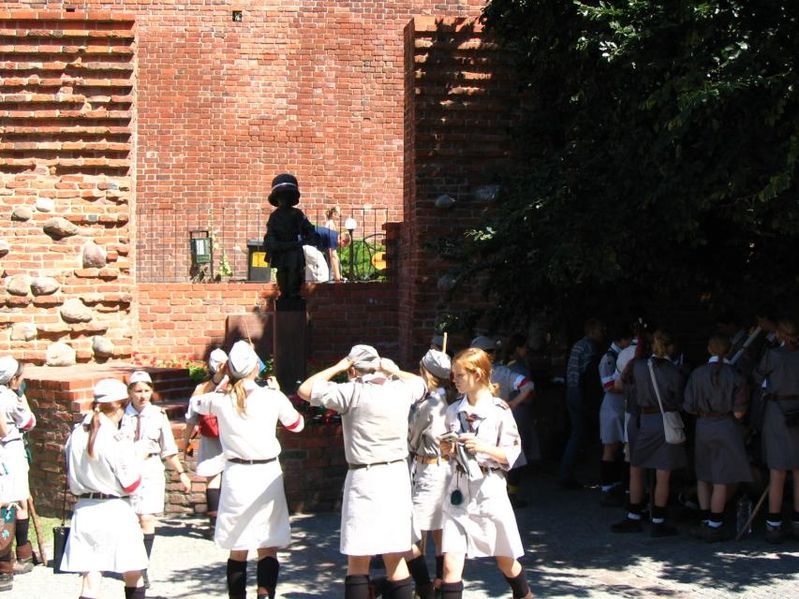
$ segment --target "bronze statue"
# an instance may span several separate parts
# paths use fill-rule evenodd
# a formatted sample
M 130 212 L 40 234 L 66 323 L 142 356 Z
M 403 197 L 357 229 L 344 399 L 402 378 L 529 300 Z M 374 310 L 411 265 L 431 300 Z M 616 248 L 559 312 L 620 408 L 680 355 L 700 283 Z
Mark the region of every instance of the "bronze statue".
M 277 269 L 277 281 L 280 292 L 280 301 L 300 299 L 300 290 L 304 277 L 305 259 L 304 261 L 303 245 L 314 244 L 315 232 L 314 228 L 301 210 L 295 207 L 299 203 L 300 193 L 296 177 L 286 172 L 275 177 L 272 182 L 272 187 L 268 200 L 270 204 L 276 207 L 268 219 L 264 244 L 270 265 Z

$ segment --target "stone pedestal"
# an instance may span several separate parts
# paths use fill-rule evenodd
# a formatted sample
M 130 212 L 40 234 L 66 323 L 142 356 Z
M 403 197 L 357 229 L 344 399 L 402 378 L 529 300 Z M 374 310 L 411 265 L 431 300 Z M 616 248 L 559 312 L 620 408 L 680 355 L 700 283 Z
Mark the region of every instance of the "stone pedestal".
M 301 309 L 285 309 L 286 305 L 281 306 L 279 300 L 273 313 L 274 322 L 273 329 L 274 362 L 275 374 L 283 392 L 287 394 L 294 393 L 299 385 L 306 377 L 306 364 L 308 353 L 308 315 L 305 309 L 305 302 L 298 303 L 292 302 L 291 307 Z

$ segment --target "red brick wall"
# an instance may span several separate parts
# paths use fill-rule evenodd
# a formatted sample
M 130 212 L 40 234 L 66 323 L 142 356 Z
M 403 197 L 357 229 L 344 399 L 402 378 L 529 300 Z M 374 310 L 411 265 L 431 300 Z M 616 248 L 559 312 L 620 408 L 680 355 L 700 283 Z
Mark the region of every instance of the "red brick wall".
M 183 359 L 202 359 L 207 356 L 208 349 L 222 344 L 225 336 L 225 324 L 227 316 L 248 314 L 256 310 L 271 310 L 270 304 L 277 294 L 276 285 L 251 283 L 199 284 L 141 284 L 137 286 L 138 326 L 135 344 L 140 350 L 139 358 L 145 360 L 151 358 L 162 360 Z M 308 308 L 311 357 L 316 364 L 338 360 L 356 343 L 372 343 L 389 356 L 398 356 L 397 289 L 395 283 L 374 283 L 306 285 L 304 293 Z
M 464 284 L 452 293 L 439 287 L 439 279 L 453 264 L 440 256 L 434 248 L 437 241 L 480 224 L 484 213 L 491 209 L 491 203 L 481 199 L 481 190 L 501 182 L 498 178 L 499 168 L 510 160 L 511 134 L 515 122 L 514 75 L 509 57 L 486 36 L 480 24 L 468 19 L 417 17 L 407 29 L 406 75 L 408 82 L 407 96 L 413 105 L 406 107 L 406 160 L 404 244 L 399 282 L 402 295 L 400 311 L 400 343 L 404 361 L 420 355 L 428 345 L 436 323 L 436 315 L 444 307 L 455 310 L 467 310 L 484 306 L 489 300 L 474 292 L 478 287 L 474 276 L 467 273 L 480 265 L 458 265 L 465 274 Z M 435 200 L 444 194 L 456 201 L 450 209 L 435 208 Z

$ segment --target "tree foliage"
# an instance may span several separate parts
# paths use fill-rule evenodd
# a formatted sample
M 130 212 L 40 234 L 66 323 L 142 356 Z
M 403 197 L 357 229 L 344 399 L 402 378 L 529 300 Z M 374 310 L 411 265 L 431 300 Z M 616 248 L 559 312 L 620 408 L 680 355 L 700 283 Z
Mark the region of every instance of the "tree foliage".
M 641 0 L 587 2 L 555 0 L 491 0 L 484 11 L 485 26 L 518 56 L 519 85 L 524 88 L 524 121 L 518 131 L 522 158 L 504 174 L 504 193 L 483 228 L 468 233 L 467 254 L 487 269 L 489 286 L 501 313 L 538 308 L 585 310 L 649 301 L 710 301 L 744 309 L 794 296 L 798 280 L 796 252 L 799 239 L 799 199 L 796 180 L 799 155 L 799 118 L 795 64 L 799 55 L 799 3 L 774 0 L 709 1 Z

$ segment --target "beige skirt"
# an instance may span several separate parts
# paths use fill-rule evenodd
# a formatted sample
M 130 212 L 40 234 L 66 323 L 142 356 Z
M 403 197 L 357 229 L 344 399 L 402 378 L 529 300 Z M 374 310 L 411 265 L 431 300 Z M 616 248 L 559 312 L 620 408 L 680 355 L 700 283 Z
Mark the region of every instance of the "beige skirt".
M 411 482 L 407 462 L 402 460 L 395 463 L 348 471 L 345 483 L 342 506 L 340 552 L 345 555 L 364 556 L 410 551 L 414 539 L 412 517 Z
M 82 573 L 96 571 L 121 573 L 141 570 L 148 567 L 148 561 L 143 542 L 143 535 L 137 518 L 127 498 L 116 499 L 78 499 L 71 521 L 71 527 L 60 569 L 65 571 Z
M 290 542 L 289 514 L 285 495 L 282 471 L 278 460 L 262 464 L 239 464 L 227 461 L 222 479 L 221 490 L 214 540 L 221 548 L 229 550 L 248 550 L 271 547 L 287 547 Z
M 141 482 L 131 497 L 131 504 L 136 514 L 143 515 L 148 514 L 161 514 L 164 510 L 166 483 L 164 466 L 160 456 L 153 456 L 144 460 L 141 471 Z
M 499 556 L 517 558 L 525 554 L 512 506 L 508 497 L 505 476 L 502 471 L 495 470 L 488 472 L 482 480 L 471 481 L 463 474 L 454 473 L 450 480 L 449 489 L 443 508 L 443 532 L 442 547 L 444 553 L 452 553 L 465 554 L 467 558 Z M 450 500 L 451 493 L 456 489 L 460 490 L 463 501 L 458 505 L 453 505 Z

